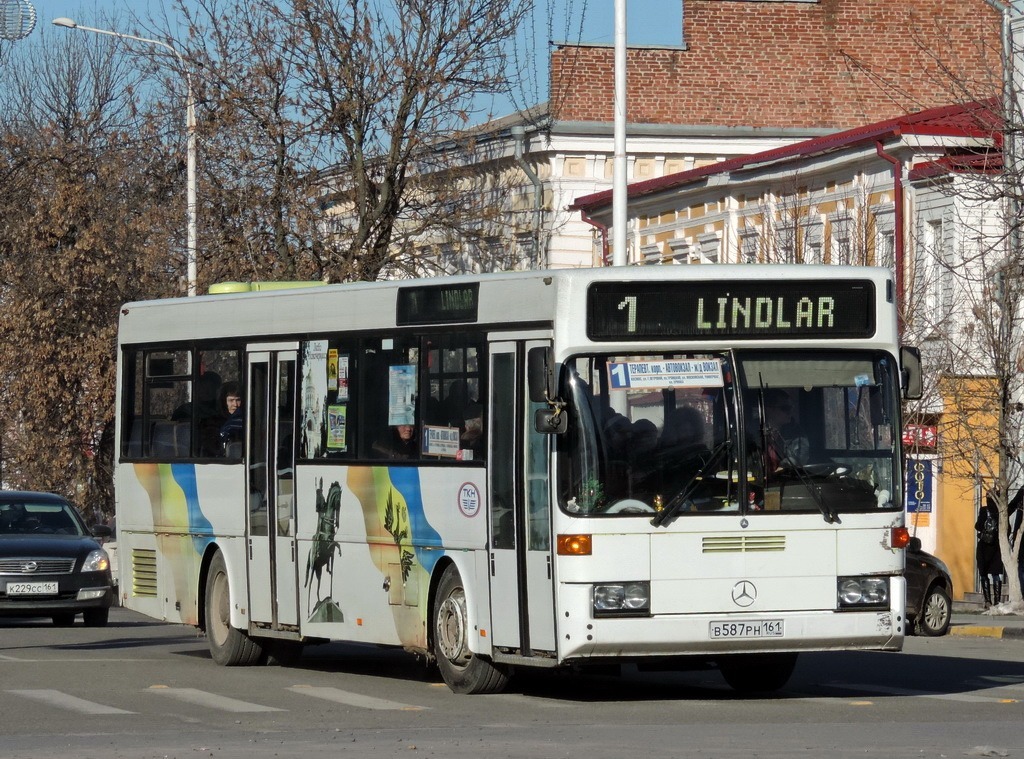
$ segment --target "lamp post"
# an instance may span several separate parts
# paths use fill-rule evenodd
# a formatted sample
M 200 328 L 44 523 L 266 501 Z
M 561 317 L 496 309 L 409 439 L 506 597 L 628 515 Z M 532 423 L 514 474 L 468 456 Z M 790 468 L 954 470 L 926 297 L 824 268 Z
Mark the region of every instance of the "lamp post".
M 171 52 L 178 60 L 183 69 L 187 90 L 186 110 L 187 134 L 187 270 L 188 296 L 195 296 L 197 289 L 197 219 L 196 130 L 195 106 L 193 89 L 185 60 L 179 51 L 168 43 L 158 40 L 107 30 L 80 25 L 72 19 L 62 17 L 52 20 L 54 25 L 160 46 Z

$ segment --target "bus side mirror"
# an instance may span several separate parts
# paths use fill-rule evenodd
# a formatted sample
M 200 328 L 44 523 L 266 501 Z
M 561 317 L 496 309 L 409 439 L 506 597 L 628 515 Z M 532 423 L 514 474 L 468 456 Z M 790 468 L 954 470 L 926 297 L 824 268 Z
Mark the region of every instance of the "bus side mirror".
M 900 353 L 901 365 L 901 385 L 904 397 L 909 400 L 919 400 L 923 394 L 923 378 L 920 352 L 917 347 L 903 346 Z
M 534 419 L 535 431 L 541 434 L 563 434 L 567 431 L 568 425 L 568 415 L 560 406 L 554 409 L 548 408 L 541 408 L 536 410 Z
M 552 351 L 550 347 L 533 347 L 528 352 L 528 370 L 529 400 L 534 403 L 545 403 L 554 397 L 554 373 L 552 369 Z
M 534 416 L 535 431 L 542 434 L 564 434 L 568 426 L 568 420 L 564 402 L 555 398 L 555 378 L 553 357 L 551 347 L 535 347 L 528 350 L 527 365 L 530 403 L 542 403 L 546 405 L 536 410 Z

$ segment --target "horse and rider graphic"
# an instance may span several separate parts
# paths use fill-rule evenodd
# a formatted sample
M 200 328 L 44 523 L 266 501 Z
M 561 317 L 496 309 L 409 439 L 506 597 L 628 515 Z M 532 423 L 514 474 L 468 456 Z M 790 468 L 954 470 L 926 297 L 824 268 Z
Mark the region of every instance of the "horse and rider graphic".
M 339 524 L 342 489 L 338 482 L 332 483 L 325 498 L 323 491 L 323 479 L 318 480 L 316 500 L 317 526 L 308 555 L 305 576 L 305 586 L 307 590 L 307 608 L 311 609 L 309 621 L 316 622 L 344 622 L 344 615 L 340 607 L 333 599 L 333 572 L 335 551 L 340 557 L 341 553 L 340 544 L 335 540 Z M 325 569 L 329 579 L 328 595 L 321 597 L 321 585 Z M 315 576 L 316 582 L 317 603 L 311 606 L 312 581 Z

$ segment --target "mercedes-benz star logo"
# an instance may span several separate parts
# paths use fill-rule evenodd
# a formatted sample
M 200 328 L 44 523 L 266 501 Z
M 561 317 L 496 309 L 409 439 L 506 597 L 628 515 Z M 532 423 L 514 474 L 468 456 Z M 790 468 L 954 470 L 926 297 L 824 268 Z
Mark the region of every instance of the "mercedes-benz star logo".
M 747 607 L 753 604 L 756 599 L 757 594 L 757 590 L 754 584 L 747 580 L 743 580 L 736 583 L 732 590 L 732 599 L 734 603 L 741 607 Z

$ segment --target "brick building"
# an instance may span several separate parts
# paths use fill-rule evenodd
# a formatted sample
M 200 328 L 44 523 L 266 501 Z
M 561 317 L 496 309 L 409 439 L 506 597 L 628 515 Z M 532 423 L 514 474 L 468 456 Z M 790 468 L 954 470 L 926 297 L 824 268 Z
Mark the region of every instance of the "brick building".
M 627 121 L 632 123 L 841 130 L 932 107 L 998 94 L 1001 80 L 1001 16 L 984 0 L 683 0 L 683 46 L 678 49 L 634 48 L 627 55 L 628 89 Z M 551 110 L 557 121 L 612 122 L 613 48 L 609 46 L 560 47 L 551 55 Z

